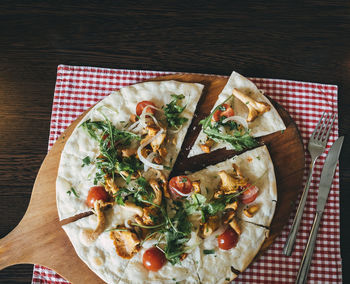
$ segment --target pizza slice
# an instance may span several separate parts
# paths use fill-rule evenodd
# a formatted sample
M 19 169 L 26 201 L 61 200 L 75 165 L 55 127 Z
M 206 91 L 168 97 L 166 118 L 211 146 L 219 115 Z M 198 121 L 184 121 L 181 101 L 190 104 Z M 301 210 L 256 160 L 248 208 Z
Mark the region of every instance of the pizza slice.
M 186 83 L 175 81 L 152 81 L 133 85 L 114 92 L 94 106 L 86 115 L 74 130 L 66 143 L 61 156 L 56 184 L 56 196 L 58 212 L 60 220 L 91 210 L 94 206 L 93 200 L 100 195 L 105 196 L 104 201 L 113 200 L 115 195 L 121 188 L 125 188 L 131 181 L 135 181 L 142 176 L 149 178 L 161 175 L 166 179 L 174 164 L 191 121 L 204 86 L 196 83 Z M 103 191 L 102 186 L 107 193 Z
M 269 100 L 264 96 L 262 91 L 258 89 L 256 85 L 248 79 L 233 71 L 228 81 L 218 98 L 209 115 L 201 121 L 202 129 L 198 136 L 189 153 L 188 157 L 195 156 L 204 153 L 209 153 L 212 151 L 223 148 L 232 149 L 238 151 L 255 147 L 259 144 L 254 138 L 270 134 L 282 130 L 286 128 L 280 116 Z
M 229 197 L 233 200 L 238 200 L 236 211 L 236 216 L 243 220 L 267 227 L 269 226 L 274 215 L 277 199 L 277 188 L 273 164 L 266 145 L 247 151 L 230 159 L 208 167 L 195 173 L 188 175 L 188 178 L 198 187 L 199 197 L 206 200 L 225 198 Z M 216 202 L 219 208 L 220 203 Z

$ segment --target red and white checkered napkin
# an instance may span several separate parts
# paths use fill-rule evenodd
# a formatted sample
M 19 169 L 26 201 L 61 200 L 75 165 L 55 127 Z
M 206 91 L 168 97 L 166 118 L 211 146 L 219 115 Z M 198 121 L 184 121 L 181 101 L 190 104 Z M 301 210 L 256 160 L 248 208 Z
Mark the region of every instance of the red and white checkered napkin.
M 49 149 L 59 136 L 81 113 L 116 89 L 146 80 L 150 78 L 171 73 L 167 72 L 144 71 L 82 67 L 59 65 L 58 71 L 52 113 L 49 143 Z M 294 251 L 292 257 L 287 257 L 282 254 L 282 249 L 291 226 L 294 215 L 289 218 L 288 225 L 264 255 L 255 262 L 243 273 L 236 279 L 235 283 L 294 283 L 298 269 L 311 227 L 316 208 L 317 194 L 317 186 L 319 182 L 323 164 L 330 145 L 338 138 L 338 119 L 336 121 L 327 146 L 327 150 L 316 163 L 314 177 L 310 187 L 310 191 Z M 253 82 L 269 96 L 283 106 L 290 114 L 298 126 L 305 146 L 307 144 L 310 136 L 324 110 L 337 113 L 337 86 L 283 80 L 250 78 Z M 342 283 L 340 245 L 339 214 L 339 169 L 337 169 L 320 228 L 309 274 L 309 283 Z M 68 283 L 57 274 L 47 268 L 35 265 L 32 283 Z M 311 159 L 307 153 L 306 162 L 309 166 Z M 304 182 L 306 181 L 307 171 L 304 175 Z

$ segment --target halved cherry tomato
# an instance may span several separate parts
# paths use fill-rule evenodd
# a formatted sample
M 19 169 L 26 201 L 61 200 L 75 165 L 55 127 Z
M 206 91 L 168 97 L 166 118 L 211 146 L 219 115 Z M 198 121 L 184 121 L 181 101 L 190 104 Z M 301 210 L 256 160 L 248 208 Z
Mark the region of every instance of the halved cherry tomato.
M 225 232 L 218 236 L 217 241 L 218 239 L 218 246 L 219 248 L 224 250 L 228 250 L 235 247 L 237 244 L 239 235 L 230 227 L 228 227 L 225 231 Z
M 147 269 L 155 272 L 162 268 L 163 266 L 166 262 L 167 261 L 165 256 L 163 252 L 159 249 L 156 247 L 150 247 L 143 255 L 143 264 L 146 269 L 147 267 Z
M 189 195 L 192 191 L 192 183 L 188 177 L 186 176 L 177 176 L 172 178 L 171 178 L 169 182 L 169 188 L 171 195 L 173 199 L 176 199 L 185 197 L 178 193 L 179 192 L 185 195 Z
M 241 199 L 242 203 L 247 204 L 248 204 L 254 201 L 256 198 L 258 194 L 259 190 L 259 188 L 253 185 L 249 184 L 247 184 L 243 189 L 243 191 L 241 195 Z
M 93 208 L 96 200 L 100 200 L 105 201 L 105 202 L 109 200 L 109 195 L 103 186 L 93 186 L 95 187 L 91 187 L 88 193 L 87 199 L 86 202 L 89 207 Z
M 142 101 L 138 103 L 136 107 L 136 113 L 139 117 L 141 115 L 145 107 L 147 107 L 149 105 L 155 107 L 156 107 L 154 103 L 150 101 Z M 156 111 L 154 108 L 148 107 L 146 111 L 148 113 L 152 113 L 150 114 L 154 115 Z
M 219 109 L 214 112 L 212 119 L 216 122 L 220 121 L 220 118 L 224 116 L 226 117 L 230 117 L 234 115 L 234 112 L 231 106 L 227 104 L 222 104 L 219 108 Z M 222 110 L 223 109 L 225 110 Z

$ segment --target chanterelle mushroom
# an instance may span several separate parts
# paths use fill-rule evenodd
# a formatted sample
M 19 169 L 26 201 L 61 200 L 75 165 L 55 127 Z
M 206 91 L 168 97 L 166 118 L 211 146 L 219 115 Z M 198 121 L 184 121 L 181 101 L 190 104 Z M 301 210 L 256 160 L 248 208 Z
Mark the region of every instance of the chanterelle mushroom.
M 249 122 L 253 121 L 256 117 L 270 110 L 270 105 L 264 102 L 258 102 L 254 100 L 254 99 L 240 91 L 236 89 L 233 89 L 232 94 L 244 104 L 248 107 L 248 114 L 247 121 Z
M 82 231 L 82 235 L 81 237 L 83 242 L 88 245 L 94 242 L 100 234 L 104 231 L 105 225 L 105 218 L 104 213 L 101 209 L 111 204 L 110 202 L 104 202 L 100 200 L 96 200 L 94 204 L 94 210 L 97 217 L 98 224 L 94 230 L 90 229 L 85 229 L 87 230 Z
M 166 132 L 163 128 L 164 132 L 160 134 L 157 138 L 153 140 L 150 144 L 152 148 L 153 152 L 155 152 L 159 149 L 161 145 L 164 141 L 166 137 Z M 149 139 L 151 138 L 149 137 L 153 137 L 161 130 L 158 126 L 154 126 L 152 125 L 146 127 L 148 131 L 148 134 L 145 139 L 141 141 L 141 144 L 145 141 Z
M 200 225 L 199 234 L 200 237 L 202 238 L 206 238 L 212 234 L 220 225 L 219 218 L 218 216 L 210 216 L 206 222 Z
M 113 241 L 116 249 L 117 254 L 121 257 L 125 259 L 131 259 L 140 249 L 140 240 L 136 234 L 129 229 L 123 226 L 119 226 L 116 228 L 117 229 L 110 232 L 110 237 Z
M 162 191 L 159 184 L 156 179 L 151 179 L 149 182 L 149 183 L 152 188 L 154 192 L 155 196 L 153 200 L 153 203 L 157 205 L 160 205 L 162 201 Z
M 223 211 L 222 222 L 225 224 L 227 224 L 235 217 L 237 208 L 238 207 L 238 203 L 239 202 L 235 201 L 231 203 L 226 205 L 225 208 L 224 213 Z
M 162 189 L 162 193 L 166 198 L 170 199 L 170 195 L 168 191 L 168 184 L 167 179 L 162 171 L 154 169 L 150 169 L 156 173 L 157 179 L 161 189 Z
M 247 184 L 248 179 L 244 178 L 240 176 L 236 176 L 234 177 L 228 174 L 226 171 L 223 170 L 217 173 L 220 176 L 221 180 L 219 189 L 214 193 L 214 198 L 218 198 L 223 195 L 230 194 L 234 193 L 238 191 L 239 187 L 242 187 Z M 238 172 L 234 171 L 235 175 Z
M 236 219 L 235 218 L 233 219 L 229 222 L 229 226 L 239 235 L 241 235 L 242 232 L 240 227 Z
M 114 180 L 112 176 L 107 176 L 106 174 L 105 179 L 105 187 L 106 191 L 110 193 L 112 195 L 116 194 L 119 189 Z
M 153 206 L 149 206 L 144 208 L 143 207 L 143 211 L 142 220 L 137 220 L 136 218 L 134 219 L 138 222 L 137 223 L 145 225 L 154 225 L 159 215 L 159 210 L 157 207 Z M 142 221 L 142 223 L 139 222 Z

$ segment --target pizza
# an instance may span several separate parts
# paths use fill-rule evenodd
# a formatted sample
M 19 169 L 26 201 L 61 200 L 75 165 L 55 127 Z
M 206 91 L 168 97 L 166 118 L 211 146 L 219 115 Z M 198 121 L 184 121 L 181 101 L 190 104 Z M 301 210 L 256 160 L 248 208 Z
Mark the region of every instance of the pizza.
M 241 75 L 233 71 L 226 85 L 219 95 L 217 100 L 210 113 L 206 118 L 201 121 L 202 129 L 189 153 L 188 157 L 190 157 L 224 148 L 240 151 L 247 148 L 257 147 L 257 141 L 252 137 L 261 137 L 278 131 L 282 131 L 286 129 L 282 119 L 268 98 L 263 95 L 263 91 L 259 90 L 253 82 Z
M 248 92 L 255 100 L 263 103 L 269 109 L 255 115 L 265 123 L 263 127 L 256 123 L 250 124 L 248 129 L 242 119 L 237 119 L 236 104 L 230 101 L 231 95 L 220 101 L 220 97 L 233 81 L 246 82 L 242 79 L 232 79 L 232 74 L 209 117 L 211 129 L 215 129 L 217 121 L 211 117 L 219 117 L 219 121 L 234 117 L 230 122 L 234 122 L 237 131 L 255 144 L 238 144 L 245 152 L 214 165 L 207 166 L 200 171 L 169 177 L 191 122 L 204 87 L 202 84 L 173 81 L 146 82 L 130 86 L 113 93 L 94 106 L 79 123 L 67 141 L 62 152 L 56 183 L 56 199 L 60 221 L 87 211 L 91 214 L 63 226 L 77 254 L 88 267 L 107 283 L 211 283 L 215 282 L 224 283 L 232 280 L 249 265 L 268 236 L 277 201 L 277 190 L 274 169 L 267 147 L 258 145 L 253 135 L 264 135 L 284 126 L 283 122 L 267 99 L 256 98 Z M 216 140 L 213 148 L 223 146 L 222 141 Z

